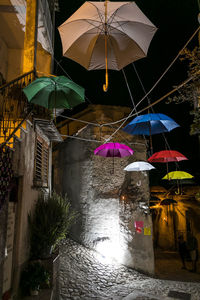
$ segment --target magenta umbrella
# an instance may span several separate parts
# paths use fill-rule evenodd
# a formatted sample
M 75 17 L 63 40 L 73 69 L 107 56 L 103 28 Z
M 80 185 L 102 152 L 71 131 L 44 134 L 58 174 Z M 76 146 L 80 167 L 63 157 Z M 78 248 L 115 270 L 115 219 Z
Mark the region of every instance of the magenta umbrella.
M 101 145 L 94 150 L 94 154 L 97 155 L 104 157 L 113 157 L 113 173 L 114 171 L 114 157 L 124 157 L 128 156 L 133 155 L 134 151 L 129 147 L 126 145 L 119 143 L 107 143 L 102 145 Z
M 119 143 L 107 143 L 98 147 L 94 150 L 94 154 L 97 155 L 105 157 L 123 157 L 132 155 L 134 152 L 131 148 L 123 144 Z

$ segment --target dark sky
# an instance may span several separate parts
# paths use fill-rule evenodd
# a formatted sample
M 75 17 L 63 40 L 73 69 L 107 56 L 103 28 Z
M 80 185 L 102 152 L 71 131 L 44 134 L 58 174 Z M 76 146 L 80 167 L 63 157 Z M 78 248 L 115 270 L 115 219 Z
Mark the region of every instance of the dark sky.
M 158 29 L 150 45 L 147 57 L 139 60 L 134 63 L 146 91 L 150 89 L 162 74 L 197 28 L 198 24 L 197 16 L 198 14 L 198 4 L 197 0 L 138 0 L 136 3 L 146 16 L 155 24 Z M 72 80 L 84 87 L 88 99 L 94 104 L 115 105 L 128 106 L 132 108 L 132 104 L 122 71 L 109 71 L 109 89 L 107 93 L 102 92 L 102 86 L 104 82 L 105 70 L 88 71 L 78 64 L 62 56 L 62 48 L 58 30 L 56 29 L 55 52 L 55 59 L 60 62 L 63 69 L 68 73 Z M 189 125 L 192 119 L 188 112 L 190 108 L 186 105 L 165 104 L 164 100 L 161 104 L 154 106 L 154 113 L 158 112 L 166 114 L 174 119 L 181 127 L 170 132 L 165 135 L 172 150 L 178 150 L 189 158 L 190 162 L 186 162 L 181 166 L 185 170 L 197 174 L 200 179 L 200 174 L 198 174 L 199 164 L 197 137 L 193 137 L 189 136 Z M 152 103 L 187 78 L 187 64 L 178 60 L 176 62 L 149 96 Z M 85 1 L 81 0 L 75 0 L 71 1 L 63 0 L 59 0 L 60 12 L 56 13 L 56 28 L 73 14 Z M 135 104 L 145 95 L 139 82 L 132 64 L 124 68 Z M 158 135 L 153 137 L 154 152 L 165 149 L 165 145 L 163 137 Z M 191 49 L 198 45 L 197 35 L 187 47 Z M 55 73 L 58 75 L 65 75 L 61 68 L 55 64 Z M 147 99 L 139 108 L 147 105 Z

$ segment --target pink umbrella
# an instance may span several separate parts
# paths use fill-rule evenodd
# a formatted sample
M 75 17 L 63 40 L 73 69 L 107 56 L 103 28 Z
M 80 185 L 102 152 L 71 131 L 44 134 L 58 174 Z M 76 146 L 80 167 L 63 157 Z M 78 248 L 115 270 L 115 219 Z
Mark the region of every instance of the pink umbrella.
M 114 157 L 123 157 L 132 155 L 134 152 L 131 148 L 123 144 L 117 143 L 107 143 L 98 147 L 94 150 L 94 154 L 97 155 L 104 157 L 113 157 L 113 173 L 114 171 Z
M 94 150 L 94 154 L 97 155 L 105 157 L 123 157 L 132 155 L 134 152 L 131 148 L 123 144 L 117 143 L 107 143 L 98 147 Z

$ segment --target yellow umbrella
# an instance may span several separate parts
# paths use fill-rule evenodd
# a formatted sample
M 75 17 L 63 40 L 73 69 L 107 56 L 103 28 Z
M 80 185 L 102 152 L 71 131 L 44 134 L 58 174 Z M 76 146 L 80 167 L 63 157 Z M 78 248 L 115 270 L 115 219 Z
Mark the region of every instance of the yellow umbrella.
M 182 171 L 173 171 L 168 173 L 161 179 L 172 180 L 177 180 L 186 179 L 193 178 L 194 176 L 186 172 Z
M 194 176 L 186 172 L 182 171 L 173 171 L 168 173 L 161 179 L 168 180 L 177 180 L 178 191 L 175 193 L 179 194 L 180 193 L 179 186 L 179 180 L 188 179 L 190 179 L 194 177 Z

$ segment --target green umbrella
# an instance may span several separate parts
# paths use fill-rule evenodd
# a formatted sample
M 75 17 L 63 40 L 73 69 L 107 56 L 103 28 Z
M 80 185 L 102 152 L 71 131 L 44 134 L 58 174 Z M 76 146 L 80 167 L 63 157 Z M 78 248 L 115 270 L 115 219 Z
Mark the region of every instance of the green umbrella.
M 64 76 L 58 76 L 56 77 L 42 77 L 38 78 L 27 86 L 23 90 L 29 102 L 48 108 L 48 109 L 59 108 L 71 109 L 81 103 L 85 101 L 84 98 L 84 88 L 75 83 L 71 80 Z

